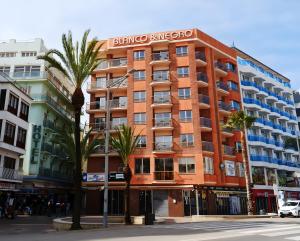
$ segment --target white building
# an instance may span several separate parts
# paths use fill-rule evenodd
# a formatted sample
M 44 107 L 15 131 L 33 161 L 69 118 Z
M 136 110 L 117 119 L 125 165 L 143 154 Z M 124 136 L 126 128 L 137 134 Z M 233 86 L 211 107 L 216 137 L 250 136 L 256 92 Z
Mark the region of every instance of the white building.
M 32 99 L 4 74 L 0 73 L 0 197 L 1 195 L 1 191 L 14 191 L 18 188 L 18 184 L 22 182 L 23 178 L 23 165 L 22 161 L 19 157 L 25 154 L 26 137 L 28 129 L 28 119 L 30 106 Z
M 297 136 L 299 132 L 293 96 L 293 92 L 290 85 L 290 80 L 270 68 L 242 51 L 236 49 L 238 56 L 238 66 L 241 85 L 241 96 L 244 109 L 248 115 L 255 116 L 256 120 L 253 127 L 246 132 L 251 172 L 251 180 L 253 184 L 253 193 L 256 205 L 256 211 L 264 210 L 268 212 L 275 212 L 277 207 L 273 189 L 273 184 L 278 186 L 279 190 L 285 191 L 285 198 L 295 198 L 300 199 L 300 187 L 298 177 L 300 171 L 299 152 Z
M 46 61 L 37 59 L 37 56 L 45 54 L 47 50 L 42 39 L 38 38 L 32 41 L 21 41 L 11 40 L 0 43 L 0 72 L 3 72 L 16 81 L 19 86 L 26 91 L 33 100 L 29 115 L 29 127 L 27 136 L 26 151 L 24 155 L 24 181 L 23 189 L 29 192 L 48 193 L 56 193 L 57 190 L 68 190 L 72 184 L 73 166 L 73 162 L 69 158 L 61 145 L 53 141 L 55 133 L 59 132 L 63 129 L 71 126 L 72 120 L 72 116 L 71 95 L 74 90 L 74 86 L 59 72 L 53 69 L 48 69 Z

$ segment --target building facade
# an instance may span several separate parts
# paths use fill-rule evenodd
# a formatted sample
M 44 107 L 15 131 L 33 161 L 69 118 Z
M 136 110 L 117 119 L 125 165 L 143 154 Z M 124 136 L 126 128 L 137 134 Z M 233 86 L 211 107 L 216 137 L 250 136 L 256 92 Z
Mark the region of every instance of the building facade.
M 247 131 L 248 155 L 250 162 L 254 196 L 256 211 L 258 214 L 262 210 L 269 212 L 276 212 L 277 208 L 276 197 L 273 189 L 283 191 L 286 199 L 292 198 L 295 199 L 300 199 L 300 185 L 298 177 L 300 170 L 298 139 L 299 131 L 290 80 L 270 68 L 247 54 L 236 48 L 238 57 L 237 58 L 241 88 L 242 101 L 244 109 L 248 115 L 255 116 L 256 120 L 252 128 Z
M 26 135 L 27 135 L 29 125 L 28 120 L 30 105 L 33 100 L 6 76 L 0 73 L 0 203 L 2 204 L 6 197 L 7 193 L 17 191 L 20 187 L 23 180 L 23 163 L 20 157 L 25 154 Z
M 150 207 L 157 216 L 181 216 L 197 214 L 237 214 L 246 212 L 246 200 L 244 174 L 244 168 L 242 163 L 240 134 L 223 128 L 222 124 L 225 123 L 230 113 L 241 108 L 240 88 L 239 84 L 235 51 L 197 29 L 185 30 L 114 38 L 103 41 L 100 54 L 103 61 L 93 73 L 87 91 L 90 95 L 90 103 L 86 103 L 90 126 L 94 133 L 101 136 L 105 125 L 107 83 L 113 83 L 134 68 L 134 72 L 119 86 L 111 89 L 109 97 L 111 108 L 111 135 L 114 135 L 114 127 L 124 124 L 135 127 L 136 133 L 141 133 L 136 153 L 130 157 L 130 165 L 133 175 L 131 185 L 131 215 L 143 215 L 146 207 Z M 103 212 L 103 194 L 101 190 L 104 168 L 104 151 L 102 147 L 88 159 L 87 176 L 83 184 L 86 190 L 85 202 L 87 214 L 98 214 Z M 109 215 L 119 215 L 123 213 L 123 198 L 124 182 L 118 178 L 122 167 L 121 159 L 111 150 L 109 157 L 110 182 L 109 187 Z
M 47 50 L 42 39 L 35 39 L 34 41 L 22 42 L 17 42 L 14 40 L 0 43 L 0 71 L 16 81 L 19 86 L 33 99 L 32 105 L 29 114 L 29 126 L 27 136 L 26 151 L 23 156 L 24 184 L 21 192 L 28 193 L 35 193 L 48 195 L 63 192 L 71 187 L 72 180 L 73 164 L 60 144 L 55 142 L 55 134 L 59 132 L 66 127 L 70 126 L 72 122 L 71 105 L 70 97 L 74 87 L 59 73 L 47 68 L 47 64 L 42 60 L 38 60 L 36 56 L 44 54 Z

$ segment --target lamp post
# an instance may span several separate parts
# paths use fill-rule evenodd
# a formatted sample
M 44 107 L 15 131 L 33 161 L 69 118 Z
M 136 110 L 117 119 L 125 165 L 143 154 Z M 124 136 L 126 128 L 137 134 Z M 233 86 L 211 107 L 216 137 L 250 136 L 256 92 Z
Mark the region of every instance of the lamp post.
M 109 141 L 110 135 L 109 137 L 110 125 L 111 125 L 110 120 L 110 107 L 111 109 L 110 100 L 110 88 L 115 87 L 119 87 L 129 76 L 129 75 L 135 71 L 134 69 L 130 69 L 124 76 L 117 80 L 110 83 L 110 76 L 108 73 L 108 77 L 106 81 L 106 89 L 107 87 L 106 96 L 106 116 L 105 137 L 105 167 L 104 188 L 104 196 L 103 217 L 103 225 L 106 229 L 108 226 L 108 185 L 109 165 Z

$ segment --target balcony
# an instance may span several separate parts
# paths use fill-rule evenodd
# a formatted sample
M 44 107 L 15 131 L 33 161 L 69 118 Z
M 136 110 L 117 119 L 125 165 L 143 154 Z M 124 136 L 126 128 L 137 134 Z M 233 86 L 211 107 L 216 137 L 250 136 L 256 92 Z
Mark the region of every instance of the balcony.
M 172 130 L 174 129 L 173 124 L 173 123 L 172 119 L 154 119 L 154 127 L 153 125 L 152 130 L 158 131 L 159 130 Z
M 199 105 L 200 109 L 208 109 L 210 106 L 210 101 L 209 96 L 203 95 L 204 94 L 199 94 Z
M 234 148 L 230 146 L 224 145 L 223 146 L 223 153 L 224 155 L 235 156 Z
M 228 95 L 229 93 L 229 89 L 227 85 L 228 84 L 226 84 L 223 82 L 219 81 L 216 83 L 217 89 L 221 95 Z
M 260 142 L 271 145 L 275 146 L 281 149 L 281 148 L 285 147 L 284 146 L 283 142 L 276 140 L 272 138 L 270 138 L 260 135 L 254 135 L 249 134 L 248 137 L 248 141 L 256 142 Z
M 117 83 L 121 78 L 113 78 L 109 80 L 93 81 L 87 84 L 87 91 L 88 93 L 92 93 L 96 92 L 103 91 L 103 92 L 107 90 L 107 85 L 111 86 Z M 110 91 L 113 92 L 116 90 L 118 90 L 118 91 L 123 89 L 126 90 L 128 86 L 128 82 L 126 78 L 125 80 L 123 80 L 121 84 L 115 86 L 110 88 Z
M 102 144 L 91 154 L 92 158 L 93 156 L 96 157 L 105 156 L 105 146 L 106 145 Z M 109 147 L 109 151 L 108 155 L 111 156 L 118 156 L 118 154 L 115 150 L 114 151 L 110 145 Z
M 155 171 L 154 174 L 154 180 L 157 181 L 173 181 L 174 179 L 174 172 L 172 171 Z
M 154 148 L 153 153 L 157 154 L 160 153 L 165 154 L 170 153 L 174 153 L 173 148 L 173 143 L 171 142 L 155 142 L 154 144 Z
M 152 77 L 152 81 L 150 85 L 153 86 L 167 86 L 171 85 L 170 79 L 169 76 L 169 71 L 154 71 Z
M 106 127 L 106 123 L 104 122 L 99 122 L 97 123 L 91 123 L 89 124 L 89 128 L 92 129 L 92 132 L 102 132 L 104 131 Z
M 200 128 L 202 132 L 211 131 L 212 131 L 212 126 L 211 119 L 204 117 L 200 117 Z
M 112 112 L 115 111 L 126 111 L 127 109 L 127 99 L 126 101 L 122 101 L 118 99 L 114 99 L 109 101 L 110 107 Z
M 172 107 L 171 97 L 170 95 L 167 95 L 163 96 L 154 96 L 153 99 L 153 104 L 150 106 L 153 108 L 167 108 Z
M 114 118 L 112 119 L 111 128 L 112 131 L 115 131 L 115 129 L 121 127 L 123 125 L 127 125 L 127 118 L 125 117 L 121 117 L 123 118 Z
M 100 101 L 96 101 L 94 102 L 86 103 L 86 112 L 90 114 L 91 113 L 106 112 L 106 105 L 102 103 L 98 102 Z
M 207 73 L 197 72 L 197 82 L 199 87 L 207 87 L 208 85 L 208 78 L 206 74 Z
M 230 128 L 224 126 L 225 124 L 222 120 L 220 123 L 221 131 L 224 136 L 232 137 L 234 134 L 233 130 Z
M 169 65 L 171 61 L 169 59 L 169 52 L 167 51 L 159 51 L 161 52 L 156 52 L 152 53 L 152 62 L 151 60 L 150 65 L 160 65 L 164 66 Z
M 205 52 L 200 51 L 196 51 L 195 53 L 196 65 L 200 67 L 202 67 L 207 65 L 206 60 Z
M 202 151 L 209 152 L 214 152 L 214 147 L 212 142 L 206 141 L 202 141 Z
M 216 61 L 215 64 L 215 70 L 217 75 L 220 76 L 224 77 L 227 76 L 227 69 L 225 64 L 218 61 Z
M 231 106 L 222 101 L 219 101 L 218 105 L 219 107 L 219 112 L 224 115 L 230 115 L 231 111 Z
M 128 64 L 127 58 L 114 58 L 116 59 L 105 60 L 100 63 L 95 70 L 96 71 L 104 71 L 113 72 L 115 70 L 123 70 L 121 69 L 127 70 L 127 62 Z
M 17 170 L 9 168 L 0 167 L 0 179 L 4 179 L 6 180 L 19 182 L 22 181 L 23 177 L 23 173 Z

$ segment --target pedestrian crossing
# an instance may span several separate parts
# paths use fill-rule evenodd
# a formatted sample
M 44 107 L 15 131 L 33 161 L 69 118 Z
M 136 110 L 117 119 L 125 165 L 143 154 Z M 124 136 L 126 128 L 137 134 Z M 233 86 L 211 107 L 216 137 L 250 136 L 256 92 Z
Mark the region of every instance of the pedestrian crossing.
M 188 241 L 221 240 L 226 238 L 230 238 L 248 236 L 260 236 L 263 241 L 263 237 L 278 240 L 289 240 L 300 241 L 300 223 L 287 223 L 265 222 L 256 222 L 250 221 L 246 222 L 226 221 L 217 221 L 212 222 L 208 222 L 186 223 L 155 225 L 150 227 L 156 229 L 173 229 L 185 231 L 190 232 L 193 237 L 189 236 L 189 239 L 183 239 L 179 241 Z

